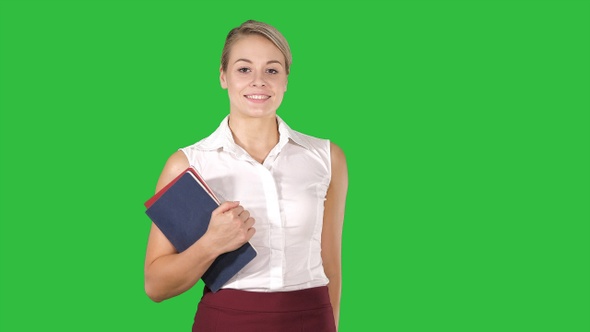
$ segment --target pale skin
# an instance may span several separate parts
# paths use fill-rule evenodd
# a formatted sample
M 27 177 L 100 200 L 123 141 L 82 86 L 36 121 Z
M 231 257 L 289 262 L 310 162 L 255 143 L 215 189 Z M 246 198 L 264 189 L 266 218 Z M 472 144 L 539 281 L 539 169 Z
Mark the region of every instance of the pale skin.
M 255 35 L 242 37 L 232 46 L 227 69 L 220 68 L 220 81 L 222 88 L 227 89 L 230 103 L 229 125 L 236 143 L 252 156 L 256 161 L 262 163 L 279 139 L 276 113 L 287 87 L 287 75 L 284 56 L 276 46 L 263 37 Z M 208 230 L 198 241 L 182 253 L 178 253 L 158 228 L 152 224 L 148 241 L 145 264 L 145 291 L 152 300 L 159 302 L 180 294 L 191 288 L 220 254 L 234 250 L 251 239 L 255 232 L 255 221 L 239 202 L 224 202 L 213 212 Z M 331 158 L 332 176 L 325 203 L 322 237 L 322 257 L 324 269 L 329 281 L 328 287 L 336 324 L 338 327 L 341 292 L 341 243 L 345 203 L 348 184 L 347 168 L 344 154 L 339 147 L 331 142 Z M 157 192 L 190 165 L 183 152 L 178 151 L 169 158 L 161 174 L 156 187 Z

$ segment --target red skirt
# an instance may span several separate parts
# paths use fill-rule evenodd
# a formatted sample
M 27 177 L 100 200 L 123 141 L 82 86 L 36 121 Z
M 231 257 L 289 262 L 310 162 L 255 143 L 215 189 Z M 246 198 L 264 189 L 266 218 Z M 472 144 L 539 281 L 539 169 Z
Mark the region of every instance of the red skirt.
M 192 331 L 203 332 L 251 332 L 272 331 L 289 332 L 294 331 L 332 332 L 336 331 L 333 313 L 327 286 L 288 292 L 254 292 L 229 289 L 222 289 L 215 293 L 205 287 L 203 296 L 198 306 Z

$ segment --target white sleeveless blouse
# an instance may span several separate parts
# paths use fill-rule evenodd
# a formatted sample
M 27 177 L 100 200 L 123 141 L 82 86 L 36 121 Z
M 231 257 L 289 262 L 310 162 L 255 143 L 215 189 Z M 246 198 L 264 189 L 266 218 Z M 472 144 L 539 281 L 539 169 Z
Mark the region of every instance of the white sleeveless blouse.
M 221 201 L 239 201 L 255 220 L 256 232 L 250 242 L 259 254 L 223 287 L 242 290 L 266 292 L 271 291 L 290 291 L 328 285 L 328 280 L 323 269 L 321 255 L 321 236 L 323 221 L 324 203 L 331 176 L 330 145 L 329 141 L 302 134 L 291 129 L 277 116 L 280 139 L 261 165 L 244 150 L 234 142 L 226 117 L 215 132 L 203 140 L 182 149 L 191 165 L 197 169 Z

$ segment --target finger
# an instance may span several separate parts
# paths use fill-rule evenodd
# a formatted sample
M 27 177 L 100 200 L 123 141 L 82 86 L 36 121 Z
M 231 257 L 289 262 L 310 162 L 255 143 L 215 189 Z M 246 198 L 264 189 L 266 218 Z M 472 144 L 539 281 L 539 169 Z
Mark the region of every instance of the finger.
M 250 215 L 249 211 L 245 210 L 243 210 L 242 213 L 239 214 L 239 218 L 243 221 L 246 221 L 250 216 Z
M 225 212 L 231 217 L 234 218 L 234 217 L 239 218 L 239 216 L 244 210 L 244 208 L 240 205 L 239 205 Z
M 246 236 L 248 240 L 248 241 L 252 238 L 256 231 L 256 229 L 252 227 L 250 228 L 249 228 L 246 234 Z
M 228 201 L 224 202 L 217 208 L 212 212 L 212 215 L 217 215 L 222 214 L 230 210 L 239 206 L 239 201 Z
M 252 228 L 255 223 L 255 219 L 253 218 L 249 218 L 244 222 L 244 226 L 247 228 Z

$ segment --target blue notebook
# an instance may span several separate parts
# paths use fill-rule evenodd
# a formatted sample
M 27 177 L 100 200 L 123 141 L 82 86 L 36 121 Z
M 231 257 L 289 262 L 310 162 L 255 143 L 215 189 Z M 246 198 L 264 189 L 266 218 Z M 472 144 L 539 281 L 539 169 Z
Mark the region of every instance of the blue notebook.
M 219 206 L 214 195 L 206 184 L 193 168 L 189 168 L 182 173 L 145 203 L 146 213 L 179 252 L 184 251 L 204 235 L 208 227 L 212 211 Z M 246 243 L 235 251 L 224 253 L 217 258 L 201 278 L 205 284 L 211 291 L 216 292 L 256 256 L 256 252 L 250 243 Z

